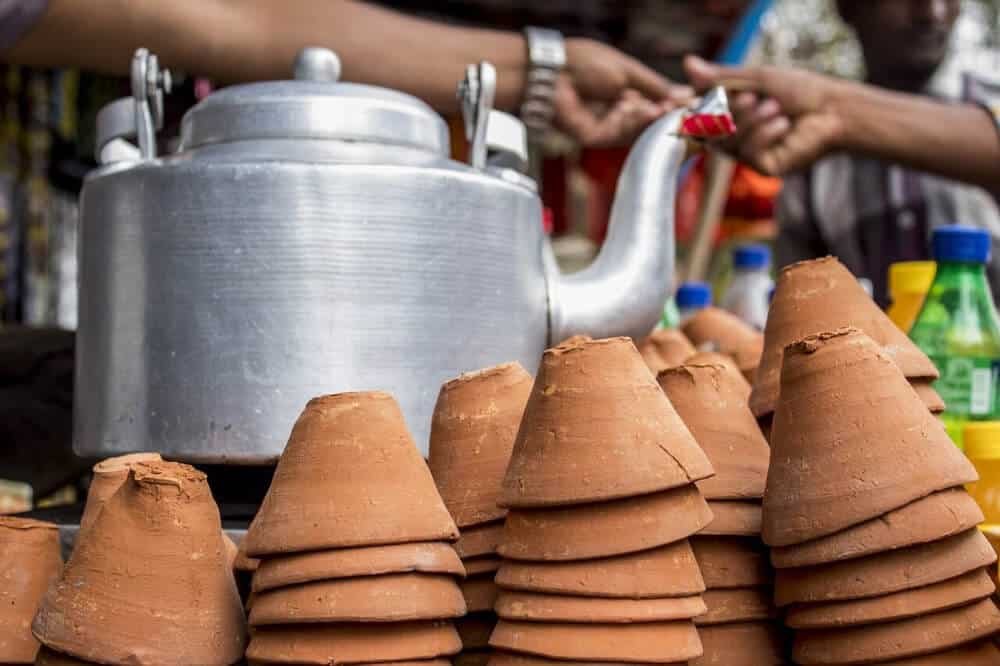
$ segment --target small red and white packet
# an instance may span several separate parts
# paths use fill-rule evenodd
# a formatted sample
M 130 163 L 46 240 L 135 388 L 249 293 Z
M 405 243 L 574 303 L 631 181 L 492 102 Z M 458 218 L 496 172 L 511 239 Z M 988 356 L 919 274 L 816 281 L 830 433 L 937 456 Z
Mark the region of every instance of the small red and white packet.
M 736 125 L 729 108 L 727 95 L 723 87 L 715 87 L 708 91 L 699 102 L 682 121 L 680 133 L 685 136 L 695 139 L 707 140 L 727 138 L 736 132 Z

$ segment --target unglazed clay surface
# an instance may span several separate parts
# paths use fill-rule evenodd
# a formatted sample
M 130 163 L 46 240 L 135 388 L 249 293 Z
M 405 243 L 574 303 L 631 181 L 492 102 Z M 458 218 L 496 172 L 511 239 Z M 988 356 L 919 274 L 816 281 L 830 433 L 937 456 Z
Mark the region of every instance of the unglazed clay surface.
M 794 603 L 815 603 L 875 597 L 934 584 L 992 564 L 997 560 L 996 552 L 978 529 L 971 529 L 963 533 L 938 541 L 868 557 L 809 567 L 776 570 L 775 587 L 775 599 L 779 607 Z
M 521 620 L 535 622 L 625 623 L 691 619 L 706 613 L 706 602 L 699 596 L 646 599 L 642 600 L 597 598 L 518 592 L 506 592 L 500 594 L 496 604 L 496 611 L 499 617 L 510 620 Z
M 59 576 L 63 567 L 61 556 L 58 527 L 52 523 L 12 516 L 0 516 L 0 663 L 33 663 L 39 646 L 31 631 L 32 620 L 47 589 Z
M 253 580 L 253 589 L 258 592 L 307 582 L 395 573 L 413 572 L 447 574 L 458 576 L 464 575 L 464 568 L 455 550 L 448 543 L 426 542 L 309 552 L 271 558 L 262 561 Z
M 921 498 L 881 516 L 833 534 L 796 545 L 771 548 L 771 558 L 775 567 L 784 568 L 807 566 L 857 558 L 941 539 L 966 531 L 985 520 L 981 509 L 972 497 L 962 488 L 950 488 Z
M 544 353 L 503 483 L 500 504 L 511 508 L 539 508 L 612 500 L 681 487 L 712 475 L 711 465 L 657 384 L 629 338 L 611 338 L 549 349 Z
M 330 394 L 310 401 L 298 419 L 276 469 L 266 497 L 247 534 L 247 551 L 250 556 L 261 557 L 323 549 L 456 539 L 459 533 L 439 494 L 428 469 L 412 439 L 396 401 L 384 392 Z
M 496 505 L 500 489 L 533 381 L 531 375 L 517 363 L 509 363 L 462 375 L 444 384 L 440 390 L 432 420 L 428 464 L 443 500 L 459 528 L 487 523 L 503 518 L 507 512 Z
M 899 621 L 831 630 L 804 630 L 796 634 L 793 646 L 793 657 L 799 664 L 859 664 L 929 654 L 993 635 L 1000 630 L 1000 611 L 993 600 L 987 599 L 970 605 L 934 614 Z
M 679 415 L 707 456 L 715 472 L 714 476 L 697 482 L 698 488 L 707 500 L 758 500 L 763 497 L 770 454 L 770 449 L 746 403 L 746 383 L 742 376 L 727 367 L 719 365 L 684 365 L 661 372 L 656 378 Z
M 33 633 L 44 644 L 56 651 L 82 659 L 107 663 L 165 666 L 179 663 L 226 666 L 242 659 L 246 638 L 245 619 L 233 576 L 226 560 L 219 514 L 204 475 L 186 464 L 160 462 L 133 463 L 128 479 L 106 503 L 90 529 L 82 533 L 60 579 L 48 590 L 33 623 Z
M 331 664 L 358 664 L 374 662 L 422 660 L 453 655 L 461 651 L 461 641 L 451 622 L 426 622 L 394 623 L 386 625 L 357 623 L 351 624 L 288 625 L 258 629 L 253 633 L 247 655 L 248 660 L 282 664 L 297 664 L 323 666 Z
M 997 590 L 986 568 L 981 568 L 957 577 L 926 586 L 872 598 L 821 604 L 794 604 L 787 609 L 785 620 L 787 626 L 798 629 L 821 629 L 870 624 L 924 615 L 968 604 L 990 596 Z
M 658 329 L 637 344 L 637 348 L 647 366 L 654 375 L 665 369 L 680 365 L 697 352 L 695 348 L 683 333 L 675 329 Z
M 974 467 L 953 443 L 934 416 L 928 412 L 896 365 L 871 339 L 856 329 L 843 329 L 802 339 L 786 348 L 781 376 L 782 390 L 771 437 L 772 454 L 764 502 L 763 540 L 771 546 L 788 546 L 826 536 L 882 515 L 939 490 L 968 483 L 978 478 Z
M 741 372 L 748 381 L 753 379 L 760 364 L 764 343 L 764 335 L 731 313 L 713 306 L 699 310 L 682 325 L 682 330 L 695 346 L 700 347 L 707 343 L 715 343 L 719 351 L 733 358 Z
M 624 499 L 562 508 L 526 510 L 511 510 L 506 520 L 503 538 L 497 551 L 506 559 L 548 561 L 580 560 L 612 556 L 645 550 L 677 541 L 697 532 L 712 521 L 712 513 L 696 487 L 692 484 L 672 490 Z
M 607 625 L 508 621 L 501 618 L 491 638 L 491 647 L 563 660 L 640 662 L 651 663 L 669 663 L 701 656 L 702 648 L 698 633 L 691 621 L 658 622 Z
M 402 573 L 319 581 L 275 589 L 257 594 L 250 615 L 251 626 L 325 622 L 392 622 L 457 618 L 466 613 L 466 605 L 461 591 L 452 576 L 436 574 Z
M 497 584 L 503 589 L 595 597 L 644 599 L 657 597 L 698 595 L 707 588 L 688 540 L 681 540 L 662 547 L 626 555 L 581 561 L 559 562 L 530 562 L 504 561 L 496 577 Z
M 849 326 L 857 328 L 873 339 L 874 343 L 888 355 L 907 378 L 937 379 L 937 369 L 927 357 L 881 310 L 867 294 L 847 268 L 832 256 L 820 259 L 801 262 L 783 268 L 779 275 L 764 334 L 764 350 L 754 384 L 750 405 L 755 415 L 760 417 L 774 411 L 778 402 L 782 356 L 786 346 L 804 337 Z

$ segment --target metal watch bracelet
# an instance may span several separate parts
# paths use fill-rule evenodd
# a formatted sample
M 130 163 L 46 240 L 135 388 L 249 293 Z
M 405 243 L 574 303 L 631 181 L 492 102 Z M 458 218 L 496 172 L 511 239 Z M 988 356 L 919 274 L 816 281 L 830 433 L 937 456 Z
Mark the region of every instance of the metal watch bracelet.
M 566 51 L 563 36 L 558 31 L 535 27 L 527 27 L 524 31 L 527 43 L 528 57 L 528 67 L 526 75 L 524 95 L 520 110 L 520 116 L 531 134 L 539 135 L 549 129 L 554 113 L 554 99 L 556 83 L 559 75 L 566 63 Z

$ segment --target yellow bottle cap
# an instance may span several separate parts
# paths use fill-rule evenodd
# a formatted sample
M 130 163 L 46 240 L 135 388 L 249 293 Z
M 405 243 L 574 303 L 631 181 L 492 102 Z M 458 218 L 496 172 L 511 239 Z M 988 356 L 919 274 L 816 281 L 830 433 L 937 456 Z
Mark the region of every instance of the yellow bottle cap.
M 963 431 L 963 437 L 964 451 L 970 460 L 1000 459 L 1000 422 L 996 421 L 966 422 Z
M 936 272 L 936 263 L 932 261 L 911 261 L 909 262 L 898 262 L 890 265 L 889 272 L 889 289 L 890 295 L 905 294 L 917 294 L 924 295 L 929 291 Z

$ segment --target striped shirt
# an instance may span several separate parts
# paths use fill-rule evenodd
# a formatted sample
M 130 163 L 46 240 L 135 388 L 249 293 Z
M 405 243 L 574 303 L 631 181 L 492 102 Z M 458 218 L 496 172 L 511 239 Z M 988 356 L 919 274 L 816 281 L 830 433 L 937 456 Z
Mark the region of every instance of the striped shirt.
M 1000 295 L 1000 210 L 997 198 L 981 188 L 956 182 L 865 156 L 837 153 L 818 161 L 807 170 L 787 177 L 777 205 L 779 235 L 776 245 L 776 261 L 779 266 L 832 253 L 858 276 L 871 279 L 876 300 L 884 307 L 889 301 L 887 285 L 889 265 L 896 262 L 929 259 L 929 236 L 934 228 L 945 224 L 960 223 L 986 229 L 994 238 L 989 278 L 995 294 Z M 1000 118 L 1000 86 L 965 72 L 962 76 L 961 101 L 983 105 Z

